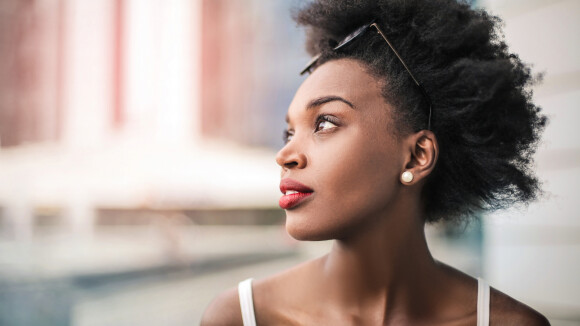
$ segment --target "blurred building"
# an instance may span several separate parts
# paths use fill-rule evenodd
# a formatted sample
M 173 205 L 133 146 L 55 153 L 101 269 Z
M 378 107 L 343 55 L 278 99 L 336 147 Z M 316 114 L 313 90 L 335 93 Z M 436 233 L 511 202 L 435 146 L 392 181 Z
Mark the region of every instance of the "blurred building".
M 300 80 L 297 72 L 305 59 L 300 38 L 289 18 L 289 4 L 279 1 L 268 2 L 223 0 L 169 1 L 108 0 L 104 1 L 36 0 L 25 1 L 9 0 L 0 2 L 0 179 L 1 234 L 5 237 L 22 240 L 34 238 L 37 226 L 49 224 L 77 234 L 91 234 L 96 224 L 113 220 L 102 213 L 121 210 L 185 210 L 273 208 L 277 201 L 277 167 L 274 161 L 275 148 L 280 145 L 285 111 Z
M 287 254 L 289 243 L 276 227 L 252 233 L 244 228 L 200 229 L 201 224 L 281 224 L 284 214 L 277 206 L 279 169 L 274 160 L 276 149 L 281 145 L 285 111 L 301 79 L 298 73 L 306 60 L 301 39 L 289 17 L 289 1 L 189 0 L 0 0 L 0 324 L 21 325 L 67 325 L 76 320 L 99 320 L 97 315 L 74 312 L 87 298 L 103 298 L 103 293 L 86 288 L 93 282 L 105 284 L 121 275 L 133 275 L 126 280 L 185 268 L 220 266 L 220 258 L 233 266 L 262 253 L 274 257 Z

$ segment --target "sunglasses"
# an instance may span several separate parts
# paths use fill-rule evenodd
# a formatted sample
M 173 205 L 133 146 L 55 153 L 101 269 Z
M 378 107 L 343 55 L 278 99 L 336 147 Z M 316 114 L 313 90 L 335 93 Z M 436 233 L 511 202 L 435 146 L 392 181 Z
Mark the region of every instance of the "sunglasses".
M 403 66 L 429 105 L 429 109 L 427 130 L 431 130 L 432 103 L 424 87 L 420 84 L 397 51 L 380 28 L 374 21 L 370 23 L 362 26 L 346 36 L 338 45 L 333 48 L 334 51 L 337 51 L 351 43 L 365 33 L 369 28 L 374 27 L 386 42 Z M 300 73 L 300 76 L 307 72 L 310 73 L 312 69 L 316 64 L 322 55 L 318 54 L 311 59 L 306 66 Z

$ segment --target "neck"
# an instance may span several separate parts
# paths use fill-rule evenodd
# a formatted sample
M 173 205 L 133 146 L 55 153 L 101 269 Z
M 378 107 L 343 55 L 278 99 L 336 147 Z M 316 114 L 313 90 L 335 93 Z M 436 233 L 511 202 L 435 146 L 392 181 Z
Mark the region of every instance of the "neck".
M 336 241 L 330 253 L 324 263 L 324 272 L 328 281 L 330 291 L 334 292 L 333 297 L 340 301 L 345 306 L 354 307 L 354 310 L 361 313 L 368 310 L 388 312 L 393 309 L 409 310 L 411 297 L 416 301 L 411 305 L 417 307 L 417 299 L 425 296 L 437 270 L 436 265 L 428 249 L 424 232 L 424 224 L 420 215 L 416 212 L 408 212 L 404 214 L 395 215 L 391 214 L 382 216 L 363 230 L 358 230 L 354 236 Z M 384 309 L 376 309 L 379 304 Z

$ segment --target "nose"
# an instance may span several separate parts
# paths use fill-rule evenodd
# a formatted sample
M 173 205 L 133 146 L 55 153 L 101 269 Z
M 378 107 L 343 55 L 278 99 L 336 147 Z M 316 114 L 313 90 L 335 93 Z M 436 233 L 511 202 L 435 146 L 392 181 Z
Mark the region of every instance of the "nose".
M 298 150 L 297 146 L 291 141 L 284 146 L 276 155 L 276 160 L 277 164 L 281 166 L 284 169 L 290 169 L 295 168 L 302 169 L 306 167 L 307 160 L 305 155 L 302 151 Z

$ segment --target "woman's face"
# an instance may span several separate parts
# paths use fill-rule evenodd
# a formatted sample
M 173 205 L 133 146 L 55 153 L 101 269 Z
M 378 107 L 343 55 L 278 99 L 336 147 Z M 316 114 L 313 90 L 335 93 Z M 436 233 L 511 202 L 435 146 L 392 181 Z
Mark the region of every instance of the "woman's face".
M 357 230 L 388 214 L 401 186 L 399 176 L 403 171 L 405 162 L 401 145 L 394 135 L 391 106 L 384 101 L 378 81 L 366 72 L 363 65 L 353 59 L 341 59 L 327 62 L 316 69 L 304 82 L 298 90 L 288 110 L 288 141 L 277 155 L 277 162 L 282 168 L 281 179 L 281 191 L 286 193 L 280 200 L 281 207 L 286 209 L 287 216 L 286 227 L 291 236 L 301 240 L 344 239 Z

